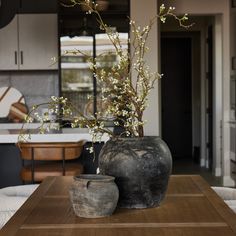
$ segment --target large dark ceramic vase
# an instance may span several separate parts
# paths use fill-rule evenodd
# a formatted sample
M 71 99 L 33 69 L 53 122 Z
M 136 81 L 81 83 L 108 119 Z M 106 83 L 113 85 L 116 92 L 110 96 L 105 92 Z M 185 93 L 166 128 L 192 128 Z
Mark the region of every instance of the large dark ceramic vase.
M 159 206 L 165 195 L 167 189 L 169 177 L 172 169 L 172 158 L 169 149 L 164 141 L 160 137 L 146 136 L 148 137 L 136 138 L 121 138 L 109 140 L 103 147 L 99 156 L 99 168 L 101 173 L 115 177 L 115 181 L 119 189 L 119 195 L 118 206 L 124 208 L 146 208 Z

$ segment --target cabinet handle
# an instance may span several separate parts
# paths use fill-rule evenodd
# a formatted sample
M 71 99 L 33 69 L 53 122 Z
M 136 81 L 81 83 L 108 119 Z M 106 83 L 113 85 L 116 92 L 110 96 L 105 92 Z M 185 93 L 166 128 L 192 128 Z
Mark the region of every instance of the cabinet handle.
M 20 51 L 21 64 L 22 66 L 23 64 L 23 51 Z
M 17 65 L 17 51 L 14 52 L 15 58 L 15 65 Z

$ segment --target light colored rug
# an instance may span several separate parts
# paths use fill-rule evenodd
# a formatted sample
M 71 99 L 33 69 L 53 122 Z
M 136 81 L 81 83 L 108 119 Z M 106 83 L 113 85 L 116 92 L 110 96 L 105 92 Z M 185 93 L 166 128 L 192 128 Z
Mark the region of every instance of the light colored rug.
M 212 188 L 224 201 L 236 214 L 236 189 L 227 187 L 212 187 Z
M 36 189 L 39 185 L 37 184 L 33 184 L 35 185 L 27 185 L 8 187 L 0 189 L 0 228 L 2 228 L 6 223 L 15 213 L 24 203 L 28 198 Z

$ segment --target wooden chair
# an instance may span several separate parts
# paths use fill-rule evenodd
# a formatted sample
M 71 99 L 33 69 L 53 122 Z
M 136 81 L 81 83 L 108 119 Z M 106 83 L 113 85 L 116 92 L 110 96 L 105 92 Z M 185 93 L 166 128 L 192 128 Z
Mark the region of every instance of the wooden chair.
M 79 162 L 70 162 L 76 159 L 80 156 L 83 149 L 84 141 L 79 142 L 49 143 L 19 143 L 18 145 L 20 150 L 22 161 L 22 168 L 20 174 L 21 178 L 23 182 L 41 182 L 46 176 L 77 175 L 83 173 L 83 167 Z

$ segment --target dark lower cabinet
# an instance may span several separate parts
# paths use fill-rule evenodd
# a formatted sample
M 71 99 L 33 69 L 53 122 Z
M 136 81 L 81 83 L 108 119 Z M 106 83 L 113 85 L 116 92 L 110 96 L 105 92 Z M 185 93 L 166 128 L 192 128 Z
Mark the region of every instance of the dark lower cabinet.
M 23 184 L 20 178 L 20 172 L 22 165 L 22 161 L 20 157 L 20 153 L 18 147 L 14 144 L 0 144 L 0 188 L 11 186 L 21 185 Z M 95 156 L 93 153 L 89 153 L 89 149 L 88 151 L 87 148 L 91 147 L 92 143 L 86 143 L 83 149 L 82 155 L 75 161 L 77 161 L 81 163 L 84 167 L 84 173 L 89 174 L 95 174 L 98 166 L 98 156 L 103 145 L 103 143 L 96 143 L 94 144 Z
M 21 167 L 22 163 L 19 150 L 15 144 L 1 144 L 0 147 L 0 188 L 8 186 L 13 186 L 22 184 L 19 174 Z

